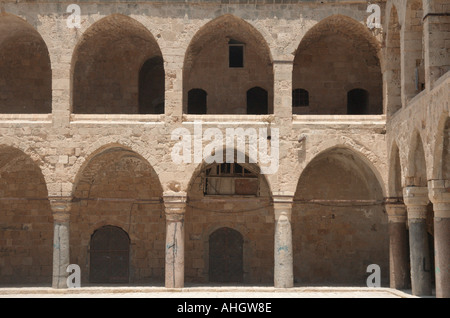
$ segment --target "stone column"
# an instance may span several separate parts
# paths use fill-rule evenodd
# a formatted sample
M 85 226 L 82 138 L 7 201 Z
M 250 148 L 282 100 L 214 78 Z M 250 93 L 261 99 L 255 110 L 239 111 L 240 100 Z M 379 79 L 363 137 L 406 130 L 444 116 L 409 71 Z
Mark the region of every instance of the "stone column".
M 409 289 L 410 287 L 409 253 L 408 249 L 407 220 L 406 207 L 403 202 L 396 200 L 388 199 L 385 204 L 385 206 L 388 216 L 388 222 L 390 242 L 389 246 L 390 258 L 390 287 L 396 289 Z
M 186 194 L 177 194 L 164 195 L 164 201 L 166 221 L 166 230 L 165 273 L 165 284 L 166 288 L 180 288 L 184 287 L 184 247 L 185 238 L 184 219 L 187 199 Z
M 287 195 L 274 195 L 273 199 L 275 219 L 274 255 L 274 286 L 277 288 L 288 288 L 293 287 L 293 259 L 292 238 L 291 219 L 293 200 L 293 196 Z
M 57 198 L 50 198 L 50 203 L 53 214 L 54 224 L 53 254 L 53 267 L 52 288 L 67 288 L 67 276 L 68 278 L 67 268 L 70 263 L 69 238 L 70 213 L 72 198 L 68 197 L 61 197 Z
M 436 297 L 441 298 L 450 298 L 450 180 L 433 180 L 429 182 L 429 197 L 433 204 L 434 214 L 434 238 L 435 260 Z
M 411 282 L 413 295 L 421 296 L 432 295 L 431 276 L 431 266 L 428 239 L 426 220 L 427 210 L 427 206 L 429 202 L 428 195 L 428 187 L 416 187 L 412 186 L 404 188 L 404 201 L 407 207 L 407 211 L 409 230 L 410 256 L 411 268 Z

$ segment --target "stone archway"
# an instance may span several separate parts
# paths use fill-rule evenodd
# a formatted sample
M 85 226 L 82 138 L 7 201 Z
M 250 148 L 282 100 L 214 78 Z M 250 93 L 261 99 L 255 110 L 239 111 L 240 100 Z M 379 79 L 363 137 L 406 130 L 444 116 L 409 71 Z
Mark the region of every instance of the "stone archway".
M 183 70 L 183 111 L 188 113 L 188 93 L 193 89 L 202 89 L 208 93 L 208 114 L 247 114 L 246 101 L 246 94 L 248 89 L 254 87 L 260 87 L 268 92 L 266 113 L 273 114 L 273 65 L 270 50 L 265 40 L 258 30 L 245 21 L 231 14 L 226 14 L 207 23 L 196 33 L 190 43 L 185 55 Z
M 158 44 L 152 34 L 140 22 L 119 13 L 104 18 L 94 24 L 86 31 L 76 47 L 72 59 L 72 108 L 74 113 L 95 114 L 119 114 L 160 113 L 164 111 L 164 70 L 162 54 Z
M 39 33 L 30 25 L 25 21 L 13 15 L 0 13 L 0 72 L 2 81 L 0 87 L 0 113 L 52 113 L 52 73 L 49 53 L 46 44 Z
M 347 92 L 355 88 L 361 88 L 368 91 L 369 98 L 367 108 L 367 114 L 382 114 L 382 77 L 379 56 L 379 44 L 366 28 L 357 21 L 344 15 L 333 15 L 324 19 L 311 28 L 302 39 L 295 53 L 294 64 L 292 76 L 292 90 L 303 89 L 309 92 L 309 102 L 307 107 L 294 107 L 293 114 L 347 114 Z
M 304 170 L 300 178 L 295 195 L 292 216 L 293 247 L 294 253 L 294 278 L 296 284 L 307 285 L 328 285 L 365 286 L 367 275 L 366 270 L 368 265 L 377 263 L 381 268 L 382 282 L 387 283 L 389 275 L 389 240 L 386 215 L 384 213 L 384 204 L 382 188 L 372 168 L 365 163 L 356 152 L 346 148 L 334 148 L 323 152 L 313 159 Z
M 88 250 L 92 233 L 103 226 L 113 226 L 123 229 L 129 237 L 133 247 L 130 253 L 130 268 L 129 283 L 163 284 L 164 280 L 165 248 L 165 226 L 163 208 L 161 201 L 162 195 L 162 188 L 156 173 L 150 164 L 141 156 L 135 152 L 119 145 L 115 145 L 93 154 L 88 160 L 77 176 L 74 190 L 70 224 L 70 240 L 71 262 L 80 265 L 82 272 L 90 273 L 88 262 L 89 255 Z M 88 283 L 87 276 L 82 276 L 82 283 Z
M 236 237 L 235 246 L 242 244 L 243 269 L 242 278 L 230 277 L 227 281 L 233 281 L 245 284 L 273 284 L 274 234 L 273 209 L 269 185 L 256 164 L 242 163 L 205 164 L 205 162 L 192 178 L 188 192 L 188 202 L 185 217 L 185 281 L 191 283 L 209 283 L 211 278 L 210 261 L 220 259 L 217 254 L 221 251 L 214 242 L 212 246 L 210 239 L 211 229 L 229 228 Z M 237 233 L 244 237 L 246 241 L 241 242 Z M 220 235 L 226 232 L 217 232 L 220 241 Z M 231 251 L 241 249 L 232 247 Z M 218 277 L 213 275 L 213 281 Z M 234 255 L 234 260 L 238 256 Z
M 51 284 L 52 272 L 53 219 L 46 184 L 41 169 L 27 154 L 13 147 L 1 146 L 0 151 L 0 266 L 0 285 L 27 284 Z

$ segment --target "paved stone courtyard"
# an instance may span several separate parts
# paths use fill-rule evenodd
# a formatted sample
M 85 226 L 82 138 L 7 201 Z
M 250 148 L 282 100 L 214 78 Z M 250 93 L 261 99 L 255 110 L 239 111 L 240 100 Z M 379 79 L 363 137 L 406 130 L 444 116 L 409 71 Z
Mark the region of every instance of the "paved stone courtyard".
M 411 295 L 410 291 L 401 291 L 389 288 L 336 287 L 296 287 L 287 289 L 268 287 L 190 287 L 179 289 L 168 289 L 161 287 L 84 287 L 77 289 L 60 290 L 44 287 L 23 287 L 19 288 L 0 288 L 0 298 L 212 298 L 249 298 L 256 299 L 263 298 L 267 299 L 288 298 L 417 298 Z

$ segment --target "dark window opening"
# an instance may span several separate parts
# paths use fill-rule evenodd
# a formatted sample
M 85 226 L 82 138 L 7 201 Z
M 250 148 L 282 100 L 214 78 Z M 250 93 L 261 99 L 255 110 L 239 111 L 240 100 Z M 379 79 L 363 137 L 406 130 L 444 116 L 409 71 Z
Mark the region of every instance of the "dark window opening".
M 367 114 L 369 113 L 368 108 L 369 95 L 367 91 L 363 89 L 353 89 L 347 93 L 347 114 L 354 115 L 360 115 Z
M 307 90 L 303 89 L 295 89 L 294 91 L 293 89 L 292 95 L 293 107 L 304 107 L 309 106 L 309 93 Z
M 164 66 L 162 57 L 153 57 L 146 61 L 141 68 L 139 75 L 139 114 L 163 114 L 164 112 L 165 79 Z
M 229 44 L 229 67 L 232 68 L 240 68 L 244 67 L 244 44 L 230 39 Z
M 201 89 L 191 89 L 188 93 L 188 114 L 207 114 L 207 92 Z
M 268 92 L 264 89 L 259 87 L 255 87 L 247 91 L 247 114 L 251 114 L 258 115 L 268 114 Z

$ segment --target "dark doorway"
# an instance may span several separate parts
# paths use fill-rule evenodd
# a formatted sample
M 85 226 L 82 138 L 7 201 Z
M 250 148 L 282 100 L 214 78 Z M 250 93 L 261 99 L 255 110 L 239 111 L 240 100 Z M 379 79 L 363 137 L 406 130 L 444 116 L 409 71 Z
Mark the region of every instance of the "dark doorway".
M 207 92 L 202 89 L 191 89 L 188 93 L 188 114 L 206 114 L 207 112 Z
M 90 255 L 90 283 L 129 283 L 129 263 L 130 241 L 128 234 L 119 227 L 111 226 L 105 226 L 95 231 L 91 238 Z
M 268 114 L 268 92 L 264 89 L 259 87 L 255 87 L 247 91 L 247 114 L 252 114 L 257 115 Z
M 210 235 L 209 240 L 209 278 L 210 282 L 225 283 L 243 283 L 243 237 L 239 232 L 230 228 L 225 227 L 217 230 Z
M 361 115 L 368 114 L 369 112 L 368 107 L 369 103 L 369 95 L 367 91 L 363 89 L 353 89 L 347 93 L 347 114 L 354 115 Z

